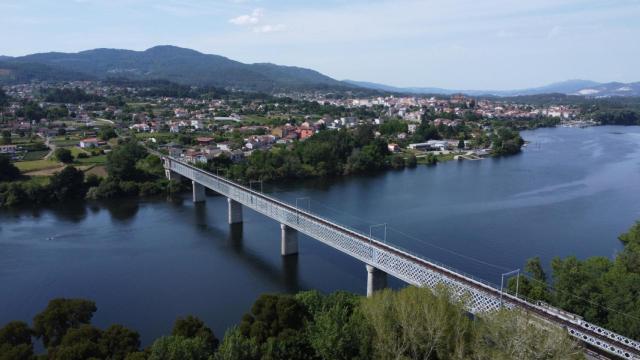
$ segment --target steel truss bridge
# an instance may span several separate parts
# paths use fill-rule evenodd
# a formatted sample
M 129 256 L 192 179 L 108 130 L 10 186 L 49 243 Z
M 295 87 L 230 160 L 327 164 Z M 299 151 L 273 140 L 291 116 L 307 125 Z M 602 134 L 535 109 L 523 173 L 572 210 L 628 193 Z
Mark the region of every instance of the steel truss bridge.
M 162 155 L 167 176 L 171 178 L 177 175 L 193 181 L 194 201 L 204 201 L 204 186 L 228 198 L 229 204 L 229 222 L 240 222 L 242 217 L 240 204 L 279 222 L 282 228 L 282 255 L 297 252 L 297 239 L 292 252 L 284 248 L 290 246 L 291 234 L 285 232 L 293 230 L 304 234 L 365 263 L 368 271 L 368 294 L 386 285 L 384 275 L 388 274 L 416 286 L 434 288 L 441 284 L 446 285 L 452 292 L 456 298 L 464 300 L 468 311 L 474 314 L 493 311 L 502 308 L 514 309 L 519 308 L 546 322 L 560 326 L 591 349 L 603 355 L 614 355 L 624 359 L 640 360 L 640 342 L 625 337 L 585 321 L 581 317 L 544 304 L 531 302 L 504 292 L 494 285 L 470 277 L 457 271 L 373 238 L 356 230 L 351 229 L 305 210 L 211 173 L 195 167 L 172 157 Z

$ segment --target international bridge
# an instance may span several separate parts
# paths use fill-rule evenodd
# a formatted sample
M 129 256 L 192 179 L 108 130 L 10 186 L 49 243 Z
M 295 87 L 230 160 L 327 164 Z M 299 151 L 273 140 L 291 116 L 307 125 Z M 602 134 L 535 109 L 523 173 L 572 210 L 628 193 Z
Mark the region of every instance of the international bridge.
M 579 316 L 554 308 L 542 303 L 534 303 L 508 293 L 493 285 L 470 277 L 452 269 L 375 239 L 358 231 L 346 227 L 293 205 L 284 202 L 193 166 L 174 158 L 162 155 L 167 178 L 174 180 L 185 178 L 192 181 L 193 202 L 205 201 L 205 187 L 228 198 L 228 224 L 242 223 L 242 207 L 245 206 L 280 223 L 281 231 L 281 255 L 285 256 L 298 253 L 298 231 L 366 264 L 367 278 L 367 297 L 386 286 L 387 274 L 415 286 L 434 288 L 440 284 L 446 285 L 452 292 L 456 298 L 464 299 L 468 311 L 475 314 L 506 308 L 510 309 L 519 308 L 542 320 L 559 326 L 564 329 L 573 337 L 586 344 L 588 348 L 602 355 L 614 355 L 621 358 L 640 360 L 640 343 L 585 321 Z

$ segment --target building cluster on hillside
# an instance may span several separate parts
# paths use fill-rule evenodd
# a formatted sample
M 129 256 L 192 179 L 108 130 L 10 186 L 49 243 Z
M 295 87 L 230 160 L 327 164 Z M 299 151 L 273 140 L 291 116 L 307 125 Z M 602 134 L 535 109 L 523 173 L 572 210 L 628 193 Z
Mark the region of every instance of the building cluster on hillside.
M 366 124 L 380 125 L 390 120 L 401 120 L 407 122 L 407 131 L 396 134 L 393 140 L 407 146 L 408 139 L 426 118 L 435 126 L 456 127 L 469 120 L 522 119 L 553 117 L 569 122 L 579 118 L 579 108 L 564 105 L 542 106 L 495 99 L 479 99 L 458 95 L 444 98 L 412 96 L 379 96 L 352 98 L 336 98 L 321 94 L 288 95 L 267 100 L 261 97 L 238 97 L 228 96 L 222 99 L 158 96 L 148 88 L 88 81 L 77 81 L 62 83 L 35 83 L 7 86 L 2 89 L 14 100 L 2 110 L 7 119 L 3 121 L 2 128 L 12 132 L 36 134 L 44 139 L 63 134 L 75 133 L 83 139 L 77 146 L 85 148 L 99 147 L 105 144 L 96 137 L 98 126 L 112 126 L 121 132 L 139 134 L 149 141 L 166 148 L 174 155 L 195 163 L 202 162 L 224 155 L 236 162 L 256 150 L 268 149 L 275 145 L 303 141 L 323 129 L 334 130 Z M 46 102 L 52 89 L 78 89 L 95 100 L 82 102 Z M 413 144 L 412 149 L 446 150 L 460 146 L 456 141 L 434 141 Z M 310 110 L 318 106 L 338 110 L 330 114 Z M 197 140 L 190 142 L 178 142 L 178 136 L 189 136 Z M 38 116 L 28 113 L 26 103 L 34 107 Z M 400 145 L 392 142 L 389 150 L 398 152 Z M 3 152 L 15 151 L 15 148 L 1 148 Z M 167 133 L 174 137 L 165 142 Z M 297 101 L 295 96 L 303 96 L 302 101 Z M 309 102 L 317 106 L 307 108 Z

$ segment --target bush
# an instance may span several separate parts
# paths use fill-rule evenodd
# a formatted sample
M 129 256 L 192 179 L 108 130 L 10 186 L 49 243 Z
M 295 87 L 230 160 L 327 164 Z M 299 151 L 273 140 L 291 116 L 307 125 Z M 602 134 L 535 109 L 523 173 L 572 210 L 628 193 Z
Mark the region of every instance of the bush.
M 54 153 L 54 155 L 57 160 L 66 164 L 73 162 L 73 156 L 70 150 L 65 148 L 57 148 Z

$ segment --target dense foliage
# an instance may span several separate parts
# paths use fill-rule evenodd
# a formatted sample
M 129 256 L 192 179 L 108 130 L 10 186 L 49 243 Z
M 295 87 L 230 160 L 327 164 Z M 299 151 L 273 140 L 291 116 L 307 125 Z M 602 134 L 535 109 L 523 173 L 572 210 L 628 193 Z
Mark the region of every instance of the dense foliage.
M 521 151 L 521 148 L 524 143 L 524 141 L 518 132 L 505 127 L 502 127 L 497 129 L 494 133 L 491 138 L 492 144 L 492 151 L 493 155 L 508 155 L 518 153 Z
M 80 359 L 221 360 L 293 360 L 440 359 L 583 359 L 582 352 L 563 330 L 540 322 L 524 313 L 504 310 L 473 319 L 445 288 L 438 288 L 435 292 L 422 288 L 409 287 L 399 291 L 383 290 L 368 298 L 344 292 L 338 292 L 325 296 L 316 291 L 301 292 L 295 295 L 266 294 L 259 297 L 237 327 L 229 329 L 219 347 L 215 334 L 199 319 L 190 315 L 176 320 L 171 335 L 159 338 L 142 351 L 138 333 L 121 325 L 112 325 L 103 331 L 90 323 L 97 306 L 91 301 L 80 299 L 55 299 L 33 319 L 33 328 L 24 322 L 13 321 L 0 328 L 0 359 L 35 360 L 33 337 L 43 341 L 47 358 L 70 360 Z
M 78 88 L 68 89 L 70 88 L 55 88 L 47 90 L 45 97 L 45 101 L 49 102 L 71 104 L 76 104 L 94 101 L 99 101 L 103 100 L 102 97 L 92 94 L 88 94 L 84 91 Z
M 110 199 L 125 196 L 150 196 L 182 190 L 180 183 L 172 183 L 164 178 L 164 170 L 160 159 L 156 156 L 147 154 L 146 150 L 134 142 L 126 142 L 115 148 L 107 157 L 107 167 L 109 171 L 109 177 L 102 179 L 94 175 L 86 177 L 83 172 L 70 165 L 59 172 L 52 175 L 47 183 L 32 181 L 14 181 L 20 179 L 19 172 L 6 158 L 0 157 L 0 193 L 0 206 L 14 206 L 22 204 L 39 205 L 85 198 L 96 199 Z M 56 150 L 56 157 L 63 162 L 72 160 L 69 150 L 61 148 Z
M 601 325 L 611 330 L 635 339 L 640 339 L 640 222 L 637 222 L 628 232 L 618 237 L 625 247 L 613 261 L 604 257 L 593 257 L 582 260 L 572 257 L 553 259 L 551 265 L 553 278 L 549 288 L 546 282 L 546 276 L 538 258 L 529 260 L 526 269 L 531 276 L 530 280 L 520 278 L 522 294 L 533 299 L 546 301 L 563 309 L 582 316 L 588 321 Z M 514 286 L 513 281 L 510 286 Z
M 209 170 L 226 169 L 231 179 L 247 181 L 261 179 L 266 181 L 287 178 L 300 178 L 322 176 L 329 176 L 370 172 L 384 169 L 391 166 L 391 158 L 386 142 L 375 138 L 371 127 L 362 126 L 357 128 L 353 131 L 342 130 L 338 131 L 322 131 L 302 142 L 297 142 L 289 147 L 276 147 L 269 151 L 256 151 L 245 161 L 238 164 L 233 164 L 226 158 L 215 159 L 208 164 Z

